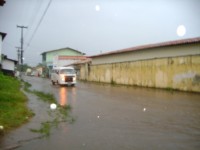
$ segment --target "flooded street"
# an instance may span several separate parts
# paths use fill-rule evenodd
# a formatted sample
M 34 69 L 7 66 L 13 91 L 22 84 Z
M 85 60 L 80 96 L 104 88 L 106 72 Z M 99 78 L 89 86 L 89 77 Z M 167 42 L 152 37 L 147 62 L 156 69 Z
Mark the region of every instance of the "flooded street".
M 193 93 L 177 92 L 144 88 L 120 86 L 114 86 L 106 84 L 99 84 L 83 82 L 79 82 L 75 87 L 57 86 L 59 85 L 52 86 L 50 80 L 34 77 L 25 77 L 25 81 L 26 81 L 32 84 L 32 89 L 40 90 L 49 93 L 53 93 L 61 105 L 65 105 L 68 104 L 72 106 L 71 116 L 75 117 L 75 122 L 72 124 L 65 122 L 59 124 L 58 128 L 54 128 L 49 138 L 35 139 L 27 142 L 23 142 L 21 146 L 16 149 L 19 150 L 46 150 L 78 150 L 82 149 L 89 150 L 123 150 L 144 149 L 153 150 L 157 149 L 168 150 L 200 150 L 200 94 Z M 19 140 L 20 137 L 27 136 L 19 129 L 18 133 L 11 133 L 7 137 L 6 135 L 3 144 L 12 140 Z M 35 116 L 29 124 L 35 123 L 37 116 Z M 42 105 L 38 105 L 36 109 L 42 109 Z M 41 112 L 39 116 L 44 116 Z M 28 131 L 27 133 L 33 134 Z

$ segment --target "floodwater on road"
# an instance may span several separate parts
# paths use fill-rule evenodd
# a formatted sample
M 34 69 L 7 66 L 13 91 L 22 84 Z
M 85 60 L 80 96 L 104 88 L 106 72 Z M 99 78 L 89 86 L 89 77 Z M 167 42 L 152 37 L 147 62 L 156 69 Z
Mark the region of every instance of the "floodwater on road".
M 25 77 L 25 81 L 26 81 L 32 84 L 32 89 L 40 90 L 49 93 L 53 93 L 61 105 L 65 105 L 68 104 L 72 106 L 72 110 L 71 115 L 75 118 L 75 122 L 72 124 L 65 122 L 59 124 L 58 128 L 53 129 L 50 137 L 41 139 L 35 139 L 24 143 L 16 150 L 46 150 L 78 150 L 82 149 L 89 150 L 123 150 L 144 149 L 153 150 L 157 149 L 168 150 L 200 150 L 200 94 L 174 91 L 169 91 L 156 89 L 132 87 L 120 86 L 114 86 L 107 84 L 98 84 L 94 83 L 80 82 L 74 87 L 51 85 L 50 80 L 34 77 Z M 23 133 L 18 132 L 15 136 L 23 136 Z M 42 107 L 40 104 L 36 107 Z M 6 144 L 6 138 L 3 143 Z M 11 139 L 12 136 L 7 136 Z

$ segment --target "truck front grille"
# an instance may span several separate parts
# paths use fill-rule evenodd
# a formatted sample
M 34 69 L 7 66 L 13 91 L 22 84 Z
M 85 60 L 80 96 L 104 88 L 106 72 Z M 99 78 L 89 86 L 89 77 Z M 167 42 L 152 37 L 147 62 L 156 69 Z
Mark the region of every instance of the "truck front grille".
M 65 82 L 73 82 L 73 76 L 65 76 Z

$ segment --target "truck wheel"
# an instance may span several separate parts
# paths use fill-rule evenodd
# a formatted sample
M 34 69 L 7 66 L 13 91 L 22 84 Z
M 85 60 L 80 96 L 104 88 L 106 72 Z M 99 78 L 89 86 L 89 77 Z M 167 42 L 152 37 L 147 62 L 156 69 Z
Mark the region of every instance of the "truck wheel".
M 55 83 L 52 79 L 52 85 L 55 85 Z

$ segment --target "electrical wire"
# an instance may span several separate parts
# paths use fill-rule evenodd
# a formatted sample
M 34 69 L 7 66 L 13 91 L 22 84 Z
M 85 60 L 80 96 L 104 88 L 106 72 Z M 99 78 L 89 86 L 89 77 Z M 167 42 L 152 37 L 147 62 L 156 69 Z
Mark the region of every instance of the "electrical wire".
M 31 18 L 28 25 L 28 30 L 25 35 L 24 38 L 25 36 L 25 40 L 27 36 L 30 32 L 29 31 L 31 30 L 35 20 L 36 20 L 36 16 L 37 16 L 42 5 L 42 0 L 37 0 L 37 2 L 33 10 L 33 13 L 31 17 L 29 18 Z
M 40 19 L 31 37 L 27 45 L 28 48 L 35 35 L 38 29 L 44 18 L 45 14 L 46 14 L 49 7 L 52 1 L 53 0 L 49 0 L 49 2 L 47 6 Z

